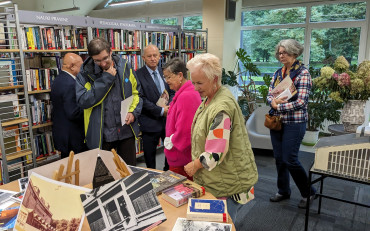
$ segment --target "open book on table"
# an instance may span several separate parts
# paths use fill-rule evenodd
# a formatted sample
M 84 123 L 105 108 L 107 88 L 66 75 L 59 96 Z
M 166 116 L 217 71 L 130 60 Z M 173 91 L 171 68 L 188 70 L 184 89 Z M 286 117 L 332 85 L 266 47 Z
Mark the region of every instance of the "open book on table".
M 282 80 L 271 92 L 274 98 L 280 98 L 287 97 L 286 100 L 288 100 L 294 96 L 296 93 L 297 95 L 297 91 L 293 82 L 291 78 L 289 77 L 287 77 Z

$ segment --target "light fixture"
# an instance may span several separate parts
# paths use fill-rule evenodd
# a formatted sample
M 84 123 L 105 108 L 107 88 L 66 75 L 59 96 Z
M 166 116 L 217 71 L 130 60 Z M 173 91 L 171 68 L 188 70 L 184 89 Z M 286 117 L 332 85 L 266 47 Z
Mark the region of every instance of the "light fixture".
M 146 2 L 150 2 L 153 0 L 125 0 L 127 1 L 116 2 L 112 2 L 107 5 L 112 6 L 116 6 L 123 5 L 134 4 Z
M 65 8 L 57 10 L 47 11 L 45 12 L 48 13 L 55 13 L 66 12 L 71 11 L 80 10 L 80 7 L 76 7 L 75 5 L 75 1 L 73 0 L 73 7 L 69 8 Z
M 13 2 L 11 1 L 1 1 L 0 4 L 1 5 L 11 4 Z

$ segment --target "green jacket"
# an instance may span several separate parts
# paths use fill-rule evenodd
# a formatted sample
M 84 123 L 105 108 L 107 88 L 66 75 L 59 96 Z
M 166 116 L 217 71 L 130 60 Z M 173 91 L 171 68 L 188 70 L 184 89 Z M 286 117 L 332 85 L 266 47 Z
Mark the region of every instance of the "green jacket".
M 245 125 L 245 121 L 239 106 L 227 88 L 221 87 L 216 93 L 209 105 L 205 106 L 205 100 L 199 107 L 194 117 L 192 128 L 192 160 L 197 159 L 205 150 L 205 144 L 208 133 L 212 123 L 217 114 L 223 111 L 230 117 L 232 126 L 230 133 L 229 147 L 228 152 L 220 164 L 210 171 L 203 168 L 198 170 L 194 176 L 194 181 L 203 186 L 216 197 L 227 197 L 239 193 L 246 192 L 258 181 L 258 174 L 253 152 L 252 151 Z
M 103 128 L 105 119 L 112 119 L 110 118 L 104 118 L 104 109 L 107 105 L 106 99 L 112 88 L 115 81 L 116 77 L 106 72 L 104 72 L 96 65 L 94 63 L 90 56 L 84 63 L 76 79 L 76 99 L 79 106 L 84 109 L 84 116 L 85 138 L 86 143 L 89 149 L 101 148 L 103 141 Z M 140 116 L 143 102 L 139 94 L 140 90 L 140 83 L 138 82 L 134 73 L 127 61 L 116 55 L 111 55 L 117 71 L 117 75 L 120 76 L 120 81 L 122 93 L 122 98 L 124 99 L 132 95 L 134 96 L 133 101 L 128 112 L 132 112 L 135 118 L 134 122 L 130 124 L 131 129 L 136 138 L 138 137 L 139 131 L 138 117 Z

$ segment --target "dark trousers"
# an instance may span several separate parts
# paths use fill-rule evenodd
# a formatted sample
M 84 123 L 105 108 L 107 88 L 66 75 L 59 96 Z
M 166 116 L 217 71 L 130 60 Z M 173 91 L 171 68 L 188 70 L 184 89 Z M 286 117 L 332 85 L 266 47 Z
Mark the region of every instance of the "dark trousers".
M 286 124 L 284 123 L 281 131 L 276 131 L 270 130 L 271 139 L 273 148 L 274 156 L 276 161 L 276 165 L 278 177 L 277 183 L 278 189 L 278 193 L 282 195 L 291 195 L 290 182 L 290 178 L 289 174 L 291 175 L 300 192 L 302 197 L 308 197 L 310 193 L 308 186 L 308 178 L 307 174 L 305 170 L 298 159 L 298 156 L 300 145 L 306 130 L 306 123 L 296 123 Z M 313 187 L 311 190 L 311 194 L 315 194 L 315 190 Z
M 69 150 L 68 152 L 66 151 L 61 151 L 61 159 L 68 157 L 69 157 L 70 153 L 71 152 L 69 151 L 73 151 L 75 155 L 76 154 L 87 151 L 88 150 L 86 145 L 83 142 L 82 144 L 71 146 L 73 145 L 69 145 L 68 150 Z
M 111 151 L 111 149 L 115 149 L 118 155 L 124 160 L 126 164 L 134 166 L 136 166 L 136 147 L 135 140 L 134 136 L 129 138 L 112 142 L 105 142 L 104 140 L 102 147 L 103 150 Z
M 157 145 L 159 144 L 159 140 L 161 137 L 162 141 L 163 141 L 165 137 L 165 130 L 161 131 L 163 132 L 142 132 L 143 148 L 145 160 L 147 168 L 157 169 L 156 168 L 156 157 Z M 165 161 L 165 166 L 163 170 L 168 170 L 169 168 L 166 158 Z

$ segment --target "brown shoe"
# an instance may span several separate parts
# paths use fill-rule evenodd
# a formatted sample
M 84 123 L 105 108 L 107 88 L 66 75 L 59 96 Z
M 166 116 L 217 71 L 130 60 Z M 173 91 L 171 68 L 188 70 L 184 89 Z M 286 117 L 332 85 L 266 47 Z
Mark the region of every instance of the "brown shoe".
M 277 192 L 274 196 L 270 197 L 270 201 L 273 202 L 279 202 L 283 200 L 291 198 L 290 197 L 290 195 L 282 195 L 278 193 Z

